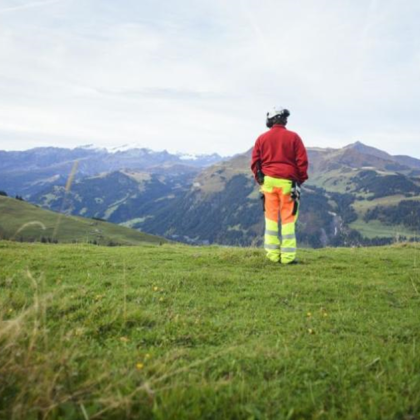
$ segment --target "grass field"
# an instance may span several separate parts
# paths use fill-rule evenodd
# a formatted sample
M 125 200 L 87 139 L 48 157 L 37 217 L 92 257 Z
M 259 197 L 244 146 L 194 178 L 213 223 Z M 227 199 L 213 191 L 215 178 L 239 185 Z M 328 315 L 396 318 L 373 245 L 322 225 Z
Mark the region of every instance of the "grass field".
M 420 247 L 412 244 L 378 248 L 304 250 L 300 255 L 303 265 L 282 267 L 265 261 L 261 250 L 249 249 L 171 245 L 109 248 L 89 245 L 52 245 L 0 242 L 0 419 L 351 419 L 390 419 L 413 420 L 420 418 Z
M 82 217 L 68 216 L 43 209 L 29 203 L 12 198 L 0 196 L 0 238 L 13 239 L 27 241 L 41 241 L 42 238 L 66 243 L 79 242 L 94 242 L 99 244 L 130 245 L 137 245 L 145 242 L 156 243 L 166 242 L 168 240 L 114 224 Z

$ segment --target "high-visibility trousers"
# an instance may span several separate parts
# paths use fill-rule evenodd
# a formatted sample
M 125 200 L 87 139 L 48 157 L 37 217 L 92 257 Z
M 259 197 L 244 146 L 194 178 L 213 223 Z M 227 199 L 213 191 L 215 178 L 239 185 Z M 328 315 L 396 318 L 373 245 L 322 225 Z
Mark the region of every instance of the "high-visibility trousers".
M 265 205 L 265 224 L 264 247 L 266 251 L 267 258 L 274 262 L 279 262 L 286 264 L 293 262 L 296 258 L 297 244 L 295 230 L 295 226 L 298 216 L 298 210 L 293 199 L 291 197 L 292 181 L 265 176 L 264 183 L 261 188 L 264 195 Z M 281 220 L 281 241 L 279 238 L 279 215 Z

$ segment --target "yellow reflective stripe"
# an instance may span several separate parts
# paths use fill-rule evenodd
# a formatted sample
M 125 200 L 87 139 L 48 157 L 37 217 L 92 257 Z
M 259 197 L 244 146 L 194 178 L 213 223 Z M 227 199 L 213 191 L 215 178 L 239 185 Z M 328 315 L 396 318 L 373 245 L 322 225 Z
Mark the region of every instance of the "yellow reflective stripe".
M 285 240 L 292 240 L 296 239 L 296 235 L 294 234 L 285 234 L 287 235 L 282 235 L 282 239 Z
M 265 231 L 265 235 L 269 235 L 276 236 L 277 238 L 278 234 L 278 230 L 270 230 L 266 229 Z
M 267 242 L 264 246 L 265 249 L 274 250 L 278 250 L 280 249 L 280 245 L 278 244 L 267 244 Z
M 282 253 L 296 253 L 297 249 L 298 248 L 284 248 L 282 247 L 281 249 Z

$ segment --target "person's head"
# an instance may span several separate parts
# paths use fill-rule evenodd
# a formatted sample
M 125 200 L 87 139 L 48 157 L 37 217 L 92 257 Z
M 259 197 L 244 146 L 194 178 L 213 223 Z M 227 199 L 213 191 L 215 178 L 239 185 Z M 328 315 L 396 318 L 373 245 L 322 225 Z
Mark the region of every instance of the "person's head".
M 267 113 L 266 125 L 269 129 L 275 125 L 281 125 L 286 126 L 290 114 L 289 110 L 286 109 L 281 107 L 274 107 L 271 111 Z

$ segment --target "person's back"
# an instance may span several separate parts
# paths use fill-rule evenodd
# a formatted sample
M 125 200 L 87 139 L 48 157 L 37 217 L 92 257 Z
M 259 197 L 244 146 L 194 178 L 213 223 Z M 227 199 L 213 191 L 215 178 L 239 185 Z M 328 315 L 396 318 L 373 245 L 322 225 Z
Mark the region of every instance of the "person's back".
M 251 166 L 254 172 L 259 161 L 261 164 L 261 169 L 264 174 L 277 178 L 287 179 L 298 182 L 302 185 L 308 178 L 307 172 L 308 164 L 306 151 L 302 141 L 296 133 L 287 129 L 284 125 L 276 124 L 271 129 L 260 136 L 257 140 L 253 151 L 252 162 Z
M 258 138 L 253 149 L 251 167 L 256 180 L 261 186 L 261 190 L 264 194 L 265 204 L 265 247 L 268 258 L 272 261 L 287 264 L 296 262 L 296 246 L 295 225 L 298 215 L 300 195 L 300 187 L 307 179 L 308 162 L 306 150 L 300 137 L 295 133 L 285 128 L 290 111 L 280 108 L 267 115 L 267 125 L 270 129 Z M 279 212 L 282 220 L 282 244 L 278 237 L 278 226 Z

